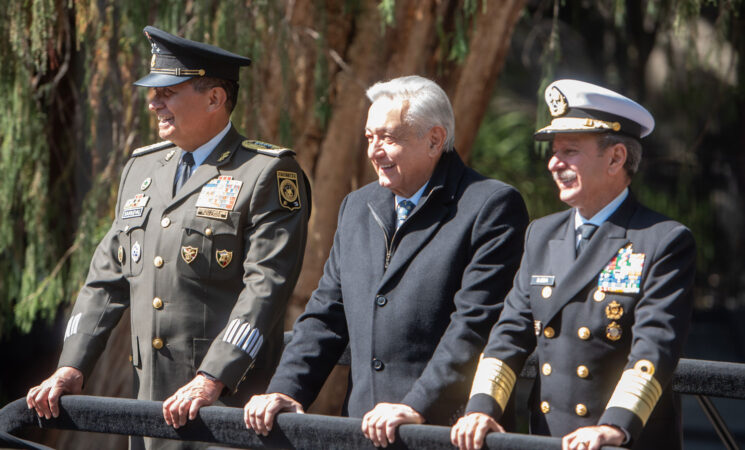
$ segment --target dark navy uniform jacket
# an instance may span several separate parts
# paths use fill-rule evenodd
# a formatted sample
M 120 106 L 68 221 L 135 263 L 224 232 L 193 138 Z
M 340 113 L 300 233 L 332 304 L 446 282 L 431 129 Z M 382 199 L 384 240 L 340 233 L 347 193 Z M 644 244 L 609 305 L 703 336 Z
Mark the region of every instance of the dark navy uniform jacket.
M 429 423 L 451 424 L 464 404 L 478 355 L 486 341 L 489 330 L 502 309 L 502 301 L 509 289 L 520 258 L 527 213 L 521 196 L 514 188 L 496 180 L 487 179 L 464 165 L 456 151 L 443 154 L 419 203 L 399 229 L 395 230 L 394 193 L 374 182 L 348 195 L 341 205 L 333 246 L 318 287 L 295 324 L 293 338 L 286 349 L 267 392 L 283 392 L 308 407 L 347 345 L 351 348 L 351 371 L 344 413 L 354 417 L 361 417 L 379 402 L 405 403 L 421 413 Z
M 282 346 L 285 307 L 298 277 L 304 252 L 309 204 L 303 173 L 289 150 L 278 150 L 269 145 L 247 141 L 232 126 L 229 132 L 174 196 L 173 182 L 182 149 L 166 143 L 135 151 L 122 174 L 114 222 L 93 256 L 86 284 L 81 290 L 69 321 L 59 365 L 79 368 L 87 378 L 125 308 L 131 308 L 132 353 L 137 399 L 165 400 L 201 370 L 223 381 L 228 389 L 218 403 L 241 407 L 253 393 L 263 392 L 278 361 Z
M 528 228 L 523 260 L 499 321 L 491 332 L 483 357 L 503 362 L 518 375 L 528 355 L 535 350 L 539 359 L 538 374 L 530 401 L 532 434 L 563 436 L 580 427 L 601 424 L 616 425 L 628 431 L 634 448 L 677 448 L 681 446 L 680 407 L 670 388 L 670 379 L 679 359 L 690 321 L 695 258 L 695 246 L 691 232 L 682 225 L 644 207 L 630 195 L 596 232 L 580 256 L 575 261 L 574 209 L 534 221 Z M 472 394 L 466 410 L 489 413 L 498 419 L 502 411 L 495 398 L 483 392 Z M 623 278 L 624 267 L 632 273 L 631 278 Z

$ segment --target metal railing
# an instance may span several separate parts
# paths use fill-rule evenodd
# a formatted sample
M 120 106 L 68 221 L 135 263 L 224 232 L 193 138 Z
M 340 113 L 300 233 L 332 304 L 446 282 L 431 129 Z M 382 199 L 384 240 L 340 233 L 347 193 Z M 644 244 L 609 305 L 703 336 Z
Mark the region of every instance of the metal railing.
M 38 418 L 33 410 L 28 410 L 23 398 L 10 403 L 0 410 L 0 444 L 13 448 L 13 440 L 20 442 L 15 448 L 48 448 L 7 435 L 4 442 L 2 433 L 14 433 L 28 427 L 52 428 L 208 442 L 236 447 L 256 448 L 339 449 L 375 449 L 360 431 L 361 421 L 356 419 L 307 414 L 280 414 L 269 437 L 258 436 L 245 428 L 242 409 L 213 406 L 202 408 L 197 419 L 176 430 L 164 423 L 161 402 L 86 396 L 64 396 L 61 400 L 60 418 L 47 420 Z M 745 399 L 745 364 L 686 359 L 681 359 L 672 381 L 673 390 L 682 394 L 694 395 L 704 400 L 702 406 L 709 417 L 718 415 L 707 396 Z M 451 449 L 448 427 L 428 425 L 404 425 L 399 428 L 397 442 L 390 448 L 405 449 Z M 502 434 L 492 433 L 487 436 L 485 449 L 561 449 L 561 439 L 508 433 Z M 720 418 L 712 422 L 727 448 L 738 448 L 724 425 L 724 432 L 719 429 L 723 423 Z M 531 359 L 522 372 L 521 377 L 535 377 L 536 363 Z M 707 405 L 714 409 L 707 411 Z

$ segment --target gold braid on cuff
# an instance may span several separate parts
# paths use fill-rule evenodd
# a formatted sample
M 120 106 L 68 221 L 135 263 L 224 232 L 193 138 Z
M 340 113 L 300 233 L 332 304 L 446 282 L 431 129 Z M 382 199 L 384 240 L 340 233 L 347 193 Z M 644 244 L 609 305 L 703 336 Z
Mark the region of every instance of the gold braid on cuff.
M 563 117 L 553 119 L 550 125 L 539 130 L 537 133 L 548 131 L 588 130 L 592 129 L 620 131 L 621 127 L 620 122 L 610 122 L 587 118 Z
M 638 368 L 624 370 L 622 375 L 607 405 L 606 409 L 613 407 L 619 407 L 629 410 L 641 419 L 642 423 L 646 423 L 662 393 L 662 388 L 659 382 L 655 379 L 651 373 L 646 373 Z
M 503 412 L 516 381 L 516 376 L 514 372 L 507 364 L 500 360 L 495 358 L 484 358 L 482 353 L 480 360 L 474 379 L 471 392 L 469 398 L 477 394 L 485 394 L 491 396 L 499 405 Z

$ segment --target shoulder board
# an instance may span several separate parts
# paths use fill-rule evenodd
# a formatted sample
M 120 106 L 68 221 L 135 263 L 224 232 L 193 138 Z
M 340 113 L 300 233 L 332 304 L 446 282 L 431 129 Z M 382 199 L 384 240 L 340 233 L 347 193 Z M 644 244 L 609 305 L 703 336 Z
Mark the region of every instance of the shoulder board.
M 138 148 L 133 151 L 131 156 L 134 157 L 141 156 L 153 152 L 174 146 L 173 142 L 167 141 L 161 142 L 142 147 Z
M 273 145 L 265 142 L 254 140 L 245 140 L 242 142 L 242 146 L 247 149 L 252 150 L 258 153 L 271 156 L 280 157 L 286 155 L 294 156 L 295 152 L 289 148 L 285 148 Z

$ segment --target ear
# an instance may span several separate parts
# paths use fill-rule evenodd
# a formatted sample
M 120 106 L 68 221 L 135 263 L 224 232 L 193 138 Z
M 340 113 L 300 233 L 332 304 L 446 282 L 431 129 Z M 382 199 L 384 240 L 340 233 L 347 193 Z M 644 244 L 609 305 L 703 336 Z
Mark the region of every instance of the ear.
M 220 87 L 214 87 L 209 90 L 208 95 L 208 111 L 214 111 L 218 110 L 225 105 L 227 99 L 227 95 L 224 89 Z
M 624 144 L 620 143 L 614 145 L 608 149 L 609 154 L 609 158 L 608 173 L 611 175 L 615 175 L 619 173 L 624 171 L 624 165 L 626 161 L 627 157 L 627 150 Z
M 446 130 L 441 126 L 435 126 L 430 129 L 427 137 L 429 146 L 428 153 L 431 157 L 437 156 L 442 152 L 443 148 L 447 135 Z

